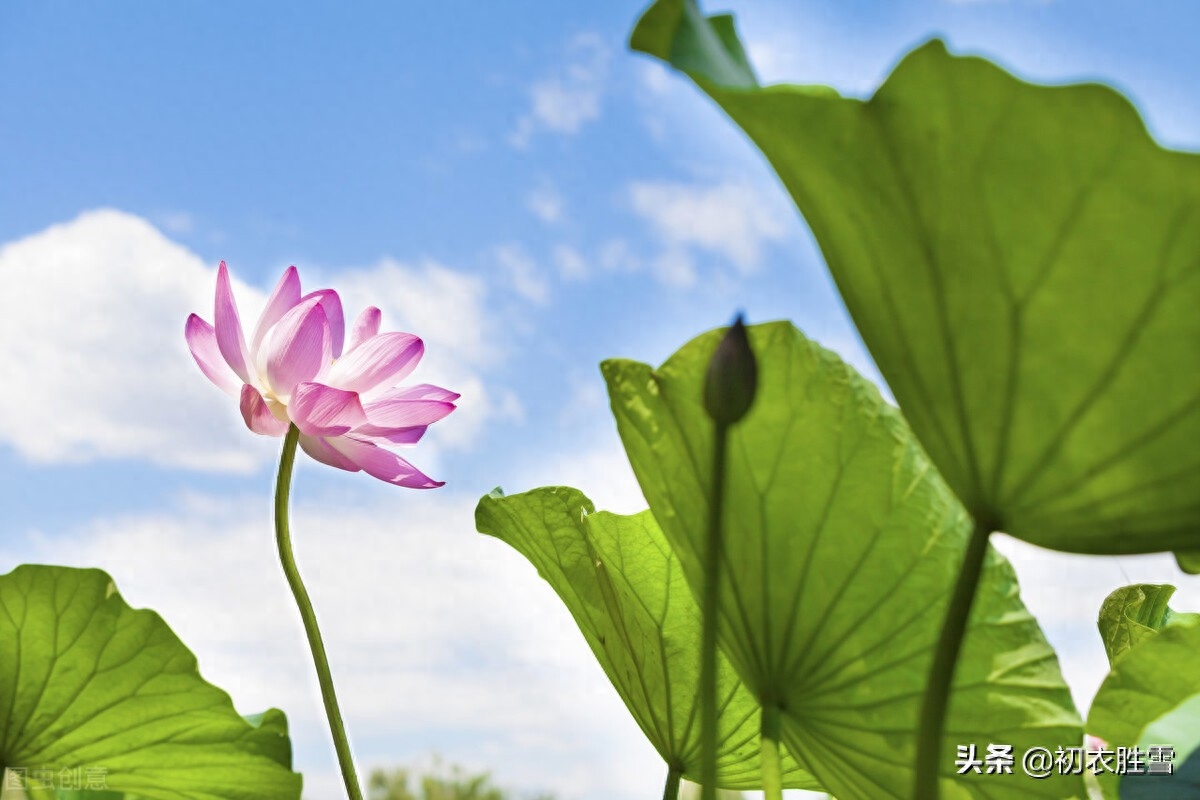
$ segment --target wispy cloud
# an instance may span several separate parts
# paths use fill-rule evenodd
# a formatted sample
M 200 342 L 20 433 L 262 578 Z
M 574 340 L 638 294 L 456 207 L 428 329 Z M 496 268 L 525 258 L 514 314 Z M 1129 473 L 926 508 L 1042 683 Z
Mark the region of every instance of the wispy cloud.
M 611 56 L 610 49 L 597 34 L 585 33 L 573 37 L 567 46 L 568 64 L 558 73 L 537 81 L 529 88 L 530 108 L 518 121 L 509 138 L 510 144 L 519 149 L 527 147 L 536 134 L 545 132 L 563 134 L 574 134 L 601 116 L 601 102 Z
M 195 219 L 189 212 L 183 211 L 171 211 L 157 215 L 156 220 L 162 228 L 162 229 L 170 233 L 177 234 L 186 234 L 192 232 L 195 227 Z
M 627 195 L 631 209 L 648 223 L 663 243 L 663 250 L 654 261 L 654 267 L 662 281 L 676 285 L 687 285 L 695 279 L 694 253 L 701 252 L 714 254 L 728 261 L 742 274 L 753 273 L 760 265 L 763 252 L 769 244 L 785 240 L 791 233 L 793 216 L 779 193 L 744 182 L 730 181 L 706 185 L 665 181 L 640 181 L 629 185 Z
M 669 92 L 680 80 L 678 76 L 672 74 L 670 70 L 658 62 L 654 61 L 639 61 L 638 74 L 642 88 L 653 95 L 663 95 Z
M 526 207 L 533 215 L 546 224 L 554 224 L 563 220 L 565 212 L 565 199 L 555 184 L 547 179 L 541 179 L 526 198 Z
M 586 256 L 575 247 L 565 244 L 556 245 L 552 253 L 553 261 L 558 270 L 559 275 L 564 281 L 575 282 L 590 280 L 602 275 L 626 275 L 642 271 L 653 264 L 636 251 L 624 237 L 611 237 L 590 250 Z
M 633 249 L 627 240 L 619 237 L 615 237 L 604 242 L 598 250 L 597 259 L 601 267 L 608 271 L 616 273 L 626 273 L 639 271 L 644 267 L 643 260 Z
M 507 286 L 519 296 L 537 305 L 545 305 L 549 299 L 549 287 L 537 263 L 524 247 L 515 243 L 508 243 L 494 247 L 494 257 L 501 270 Z
M 650 245 L 632 244 L 626 236 L 615 235 L 589 246 L 585 253 L 571 244 L 560 242 L 552 248 L 549 260 L 563 281 L 574 282 L 593 280 L 601 276 L 640 273 L 650 274 L 665 286 L 687 288 L 695 285 L 705 269 L 721 269 L 722 262 L 738 274 L 751 274 L 760 267 L 767 248 L 793 236 L 796 215 L 784 195 L 775 187 L 752 183 L 741 178 L 712 182 L 656 180 L 635 181 L 626 185 L 618 201 L 644 223 L 651 235 Z M 532 271 L 529 257 L 521 251 L 507 253 L 504 263 L 517 290 Z
M 558 244 L 553 251 L 553 259 L 560 276 L 563 280 L 572 282 L 586 279 L 589 275 L 590 269 L 587 259 L 575 248 L 565 244 Z

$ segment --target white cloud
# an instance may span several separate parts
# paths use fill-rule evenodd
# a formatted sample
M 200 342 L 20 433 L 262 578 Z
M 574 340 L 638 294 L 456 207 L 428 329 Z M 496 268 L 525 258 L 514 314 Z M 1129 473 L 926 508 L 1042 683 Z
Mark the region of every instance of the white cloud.
M 174 243 L 141 218 L 114 210 L 98 210 L 0 247 L 0 271 L 7 288 L 0 296 L 0 370 L 9 389 L 0 396 L 0 439 L 37 462 L 83 462 L 100 457 L 143 458 L 163 466 L 248 471 L 272 455 L 276 444 L 247 433 L 235 406 L 199 373 L 183 341 L 185 317 L 194 310 L 211 319 L 215 270 L 190 251 Z M 240 284 L 234 286 L 244 311 L 261 303 L 262 295 Z
M 610 430 L 608 435 L 592 445 L 563 452 L 559 458 L 543 459 L 541 465 L 525 471 L 531 476 L 528 483 L 511 487 L 514 493 L 540 486 L 563 485 L 577 488 L 592 500 L 597 509 L 626 514 L 637 513 L 649 508 L 615 430 Z M 597 390 L 592 394 L 587 384 L 580 383 L 575 386 L 577 400 L 592 406 L 607 404 L 601 384 L 593 384 Z
M 766 189 L 745 182 L 729 181 L 708 185 L 662 181 L 633 182 L 627 189 L 630 207 L 649 224 L 663 242 L 664 252 L 656 262 L 660 278 L 671 284 L 686 285 L 695 279 L 689 252 L 704 251 L 716 254 L 728 261 L 742 274 L 753 273 L 759 266 L 767 244 L 784 241 L 792 234 L 793 216 L 778 188 Z
M 247 472 L 275 458 L 278 442 L 248 433 L 233 402 L 202 377 L 183 341 L 184 320 L 192 311 L 211 321 L 216 269 L 136 216 L 115 210 L 98 210 L 0 247 L 0 271 L 9 289 L 0 295 L 0 368 L 11 390 L 0 396 L 0 440 L 36 462 L 84 462 L 102 458 L 139 458 L 162 466 Z M 427 354 L 414 379 L 441 384 L 464 394 L 454 418 L 430 430 L 431 445 L 469 446 L 488 417 L 521 414 L 513 395 L 488 385 L 484 373 L 498 357 L 493 319 L 487 310 L 485 283 L 430 260 L 410 266 L 387 258 L 372 267 L 331 271 L 302 269 L 305 287 L 334 286 L 342 295 L 350 318 L 369 302 L 385 312 L 384 329 L 408 329 L 426 340 Z M 237 265 L 231 265 L 243 326 L 254 324 L 266 294 L 237 281 Z
M 662 763 L 624 708 L 563 605 L 526 560 L 502 542 L 473 532 L 473 496 L 395 491 L 366 508 L 316 508 L 300 499 L 291 523 L 298 559 L 319 615 L 349 732 L 361 770 L 410 762 L 437 751 L 449 759 L 494 772 L 499 783 L 523 789 L 545 788 L 561 797 L 633 800 L 662 785 Z M 267 495 L 249 498 L 191 497 L 169 513 L 149 513 L 97 521 L 71 534 L 6 541 L 0 557 L 105 568 L 131 606 L 155 608 L 197 655 L 205 678 L 228 691 L 243 714 L 280 706 L 289 716 L 297 768 L 305 773 L 305 796 L 311 800 L 335 800 L 338 786 L 320 700 L 300 622 L 274 553 Z M 325 468 L 304 460 L 298 478 Z
M 599 97 L 597 92 L 567 86 L 555 79 L 537 85 L 532 89 L 533 101 L 533 117 L 543 123 L 548 130 L 564 133 L 575 133 L 587 122 L 599 118 Z
M 542 180 L 529 194 L 526 199 L 526 206 L 531 213 L 544 223 L 551 224 L 561 221 L 564 217 L 565 201 L 561 193 L 553 183 L 547 180 Z
M 790 82 L 803 82 L 803 74 L 804 62 L 795 51 L 795 46 L 789 46 L 784 38 L 772 39 L 773 40 L 753 39 L 747 42 L 747 54 L 758 78 L 763 83 Z
M 475 276 L 464 274 L 434 260 L 424 259 L 413 264 L 386 258 L 369 267 L 317 271 L 321 282 L 335 287 L 343 299 L 349 319 L 368 305 L 378 306 L 384 314 L 383 329 L 410 330 L 425 339 L 428 354 L 430 348 L 439 349 L 456 360 L 474 365 L 496 356 L 491 320 L 484 314 L 487 290 L 484 282 Z
M 536 263 L 526 250 L 519 245 L 510 243 L 498 246 L 494 250 L 494 256 L 502 271 L 507 285 L 520 296 L 538 305 L 545 305 L 549 299 L 549 288 Z
M 586 124 L 599 118 L 601 113 L 601 101 L 611 53 L 609 48 L 600 37 L 594 34 L 578 34 L 568 44 L 568 64 L 561 73 L 538 81 L 530 88 L 531 108 L 519 120 L 509 139 L 510 144 L 520 149 L 528 146 L 534 135 L 540 132 L 567 134 L 577 134 Z
M 587 261 L 579 251 L 569 245 L 559 244 L 553 249 L 553 260 L 559 271 L 560 276 L 567 281 L 579 281 L 585 279 L 589 273 L 589 267 Z
M 627 240 L 620 238 L 610 238 L 596 247 L 591 257 L 586 257 L 574 247 L 564 244 L 555 245 L 552 252 L 552 258 L 562 280 L 572 282 L 590 280 L 600 273 L 630 274 L 641 271 L 648 266 L 655 268 L 665 283 L 673 283 L 666 274 L 672 266 L 662 258 L 647 260 L 633 250 Z
M 614 272 L 635 272 L 641 269 L 643 265 L 642 259 L 632 249 L 627 241 L 623 239 L 617 238 L 608 240 L 600 247 L 598 259 L 600 264 L 604 269 Z
M 177 234 L 184 234 L 189 233 L 195 228 L 195 223 L 194 219 L 190 213 L 183 211 L 173 211 L 158 215 L 157 220 L 163 229 L 169 232 Z
M 660 62 L 643 60 L 639 64 L 639 75 L 641 86 L 653 95 L 662 95 L 668 93 L 676 84 L 672 82 L 679 79 Z
M 317 268 L 307 277 L 306 284 L 334 286 L 343 299 L 348 324 L 366 305 L 378 306 L 383 313 L 383 330 L 405 330 L 421 336 L 427 348 L 420 367 L 409 381 L 435 383 L 462 394 L 453 417 L 431 428 L 421 448 L 426 452 L 430 444 L 443 444 L 457 449 L 471 446 L 487 421 L 497 417 L 510 419 L 521 414 L 513 394 L 488 383 L 485 373 L 503 354 L 497 344 L 500 338 L 496 319 L 487 311 L 487 286 L 480 278 L 459 272 L 429 258 L 412 264 L 386 258 L 369 267 L 329 270 Z M 418 458 L 423 468 L 428 464 L 427 454 Z
M 692 257 L 684 248 L 674 247 L 666 250 L 657 256 L 652 263 L 655 273 L 661 282 L 668 286 L 680 288 L 689 288 L 695 284 L 697 275 L 694 261 Z

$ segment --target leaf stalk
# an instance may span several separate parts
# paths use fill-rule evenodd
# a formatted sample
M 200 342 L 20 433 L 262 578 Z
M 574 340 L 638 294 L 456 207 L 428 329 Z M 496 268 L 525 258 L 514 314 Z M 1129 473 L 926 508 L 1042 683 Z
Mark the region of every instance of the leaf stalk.
M 964 640 L 971 609 L 981 576 L 990 534 L 990 526 L 984 526 L 975 521 L 935 651 L 928 684 L 921 709 L 913 796 L 922 800 L 939 800 L 939 773 L 942 740 L 954 673 L 959 653 Z
M 761 777 L 765 800 L 783 800 L 781 755 L 779 742 L 780 734 L 780 709 L 774 702 L 767 702 L 762 706 L 761 727 Z
M 668 771 L 663 794 L 663 800 L 678 800 L 682 776 L 682 770 L 675 766 L 670 764 Z

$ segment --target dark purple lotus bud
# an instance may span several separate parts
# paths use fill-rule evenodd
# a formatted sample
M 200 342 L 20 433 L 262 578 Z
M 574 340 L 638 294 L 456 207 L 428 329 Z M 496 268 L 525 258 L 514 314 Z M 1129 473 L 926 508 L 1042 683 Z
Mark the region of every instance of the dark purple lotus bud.
M 740 313 L 717 347 L 708 367 L 704 391 L 704 402 L 707 413 L 719 425 L 731 425 L 741 419 L 749 410 L 754 400 L 757 384 L 757 363 Z

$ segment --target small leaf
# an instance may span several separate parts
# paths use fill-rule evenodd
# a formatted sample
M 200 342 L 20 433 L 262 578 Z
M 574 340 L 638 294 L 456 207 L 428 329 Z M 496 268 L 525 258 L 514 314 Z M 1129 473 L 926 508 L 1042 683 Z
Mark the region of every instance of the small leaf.
M 1098 621 L 1099 630 L 1111 665 L 1115 665 L 1119 657 L 1143 640 L 1154 635 L 1165 626 L 1182 617 L 1200 616 L 1193 614 L 1179 614 L 1168 607 L 1167 603 L 1177 589 L 1172 585 L 1138 584 L 1120 588 L 1109 595 L 1102 605 Z
M 291 751 L 284 714 L 273 709 L 251 723 L 237 715 L 227 694 L 200 678 L 195 658 L 154 611 L 130 609 L 117 592 L 110 578 L 100 570 L 24 565 L 0 577 L 0 765 L 29 770 L 90 770 L 104 790 L 146 800 L 296 800 L 301 794 L 301 776 L 291 771 Z
M 1173 775 L 1128 775 L 1122 778 L 1106 773 L 1100 775 L 1100 782 L 1106 798 L 1126 800 L 1184 800 L 1200 796 L 1200 668 L 1200 614 L 1180 614 L 1158 632 L 1147 635 L 1118 659 L 1095 697 L 1087 720 L 1087 731 L 1105 741 L 1111 749 L 1137 746 L 1144 752 L 1151 746 L 1168 745 L 1174 747 Z
M 1045 547 L 1081 552 L 1126 553 L 1178 550 L 1200 551 L 1200 369 L 1200 245 L 1200 154 L 1167 151 L 1152 140 L 1130 102 L 1105 86 L 1040 87 L 1023 82 L 981 58 L 954 56 L 936 39 L 908 54 L 869 101 L 843 97 L 825 87 L 758 85 L 728 16 L 703 17 L 692 0 L 659 0 L 646 12 L 630 43 L 686 73 L 743 129 L 768 159 L 804 215 L 864 341 L 928 455 L 978 522 Z
M 822 786 L 842 800 L 904 798 L 911 792 L 918 716 L 938 635 L 971 527 L 968 515 L 927 459 L 898 412 L 884 402 L 874 386 L 785 322 L 750 327 L 750 339 L 758 360 L 758 396 L 749 414 L 730 431 L 724 523 L 726 563 L 722 571 L 720 643 L 754 696 L 781 708 L 785 749 L 808 767 Z M 982 798 L 1072 797 L 1083 790 L 1073 777 L 1032 780 L 1020 774 L 955 774 L 956 745 L 1006 743 L 1022 754 L 1025 748 L 1082 742 L 1082 729 L 1053 652 L 1019 599 L 1016 577 L 1005 559 L 990 549 L 955 680 L 941 763 L 948 795 Z M 643 492 L 682 566 L 694 596 L 701 593 L 714 431 L 702 405 L 704 371 L 722 333 L 716 330 L 691 341 L 657 370 L 628 360 L 603 363 L 618 428 Z
M 699 775 L 699 648 L 701 629 L 700 610 L 690 593 L 676 557 L 649 511 L 630 517 L 595 511 L 591 502 L 577 490 L 560 487 L 541 489 L 508 497 L 484 496 L 476 509 L 477 530 L 503 540 L 527 558 L 565 603 L 599 662 L 641 728 L 667 764 L 694 778 Z M 722 699 L 718 777 L 722 787 L 734 789 L 759 788 L 759 705 L 722 657 L 719 666 L 718 694 Z M 818 788 L 815 782 L 792 758 L 784 762 L 785 785 L 790 788 Z

